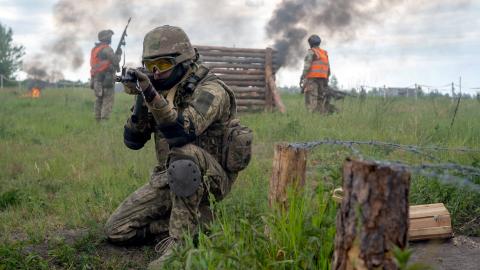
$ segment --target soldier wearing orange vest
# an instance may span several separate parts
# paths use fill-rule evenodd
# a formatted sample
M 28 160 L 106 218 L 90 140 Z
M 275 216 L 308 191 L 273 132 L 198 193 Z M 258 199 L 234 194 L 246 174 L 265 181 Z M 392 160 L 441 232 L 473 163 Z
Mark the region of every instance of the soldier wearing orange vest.
M 310 48 L 304 60 L 304 67 L 300 82 L 301 92 L 305 94 L 305 104 L 308 110 L 312 112 L 317 111 L 321 113 L 330 113 L 336 110 L 329 102 L 328 89 L 328 82 L 330 74 L 330 68 L 329 59 L 327 51 L 319 48 L 321 41 L 320 37 L 317 35 L 313 35 L 309 37 L 308 41 Z
M 115 53 L 111 47 L 111 38 L 113 34 L 113 30 L 103 30 L 98 33 L 99 42 L 95 44 L 95 45 L 91 52 L 90 64 L 91 66 L 91 87 L 94 91 L 96 98 L 94 107 L 95 117 L 97 121 L 108 119 L 112 109 L 114 100 L 114 77 L 116 68 L 120 61 L 122 52 L 121 49 Z

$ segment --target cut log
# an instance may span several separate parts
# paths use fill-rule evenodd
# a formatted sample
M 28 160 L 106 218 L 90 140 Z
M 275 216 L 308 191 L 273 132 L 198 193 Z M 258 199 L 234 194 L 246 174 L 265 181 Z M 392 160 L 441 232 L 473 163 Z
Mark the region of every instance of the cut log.
M 343 167 L 343 182 L 344 198 L 337 216 L 334 258 L 332 266 L 333 270 L 358 269 L 398 269 L 391 254 L 395 246 L 403 249 L 407 247 L 408 225 L 408 199 L 410 180 L 410 173 L 399 168 L 382 166 L 372 162 L 352 160 L 347 159 Z
M 262 75 L 233 75 L 231 74 L 225 75 L 221 74 L 223 75 L 218 75 L 220 79 L 225 80 L 239 80 L 256 81 L 263 81 L 265 77 Z
M 256 106 L 237 106 L 237 111 L 240 112 L 253 112 L 264 111 L 266 107 L 262 106 L 254 105 Z
M 251 92 L 260 93 L 264 94 L 265 92 L 265 88 L 259 87 L 248 87 L 232 86 L 232 90 L 236 93 L 238 92 L 241 93 L 246 92 L 244 93 Z
M 247 99 L 245 100 L 252 99 L 256 99 L 264 101 L 265 100 L 265 96 L 264 93 L 257 93 L 251 92 L 253 93 L 235 93 L 235 96 L 237 100 L 240 99 Z
M 307 152 L 305 148 L 300 148 L 284 144 L 277 144 L 275 148 L 272 171 L 269 188 L 269 203 L 270 207 L 278 206 L 285 210 L 288 206 L 287 195 L 288 189 L 293 189 L 294 191 L 298 191 L 305 185 L 306 171 Z
M 232 86 L 259 86 L 263 87 L 265 86 L 265 82 L 263 81 L 246 81 L 228 80 L 223 80 L 227 85 Z
M 242 75 L 240 74 L 249 75 L 263 75 L 264 77 L 264 71 L 262 70 L 254 70 L 236 69 L 217 68 L 212 68 L 211 71 L 212 72 L 216 74 L 235 74 Z
M 256 105 L 260 105 L 264 106 L 265 105 L 265 101 L 264 100 L 250 99 L 237 99 L 237 105 L 241 106 Z
M 225 57 L 245 57 L 260 58 L 264 57 L 264 53 L 253 53 L 235 52 L 231 52 L 211 51 L 199 51 L 199 53 L 201 57 L 202 58 L 206 56 Z
M 453 233 L 450 214 L 443 203 L 438 203 L 434 204 L 414 205 L 409 207 L 409 224 L 408 239 L 409 241 L 433 239 L 444 239 L 453 237 Z M 332 199 L 340 204 L 343 199 L 343 188 L 338 188 L 333 191 Z
M 453 234 L 450 214 L 443 203 L 420 205 L 410 206 L 410 211 L 409 218 L 410 222 L 409 231 L 409 240 L 417 240 L 434 239 L 451 238 Z
M 262 58 L 248 58 L 225 56 L 226 57 L 210 56 L 206 56 L 199 59 L 204 63 L 210 62 L 231 63 L 244 63 L 249 64 L 253 63 L 258 64 L 264 64 L 266 59 Z
M 265 77 L 267 88 L 266 100 L 267 104 L 267 109 L 270 105 L 270 107 L 274 104 L 280 112 L 284 113 L 286 110 L 284 105 L 277 91 L 276 85 L 274 77 L 274 72 L 272 69 L 271 63 L 272 57 L 272 50 L 271 48 L 267 48 L 266 53 L 266 58 L 265 73 Z
M 251 52 L 258 53 L 265 53 L 265 49 L 244 48 L 220 47 L 222 46 L 210 46 L 196 45 L 198 46 L 194 46 L 200 51 L 198 52 L 207 51 L 213 51 L 232 52 L 240 52 L 253 53 Z
M 206 66 L 212 69 L 217 68 L 234 68 L 253 69 L 258 69 L 262 70 L 264 69 L 264 65 L 258 64 L 234 64 L 216 63 L 205 63 L 205 67 Z

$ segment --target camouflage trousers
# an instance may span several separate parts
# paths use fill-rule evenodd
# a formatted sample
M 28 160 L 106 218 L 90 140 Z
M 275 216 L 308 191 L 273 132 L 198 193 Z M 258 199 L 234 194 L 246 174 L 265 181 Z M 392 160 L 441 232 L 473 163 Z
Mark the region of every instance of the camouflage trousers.
M 304 93 L 305 97 L 305 105 L 307 109 L 311 112 L 319 112 L 323 114 L 333 113 L 337 109 L 330 103 L 330 99 L 328 96 L 328 81 L 325 79 L 307 79 L 305 83 Z
M 114 87 L 105 87 L 103 80 L 94 80 L 94 91 L 96 99 L 94 106 L 95 120 L 109 119 L 108 118 L 112 110 L 113 105 L 114 101 Z
M 180 159 L 190 159 L 200 167 L 203 177 L 202 184 L 193 195 L 186 198 L 179 197 L 169 190 L 167 173 L 162 166 L 157 166 L 154 170 L 148 183 L 141 187 L 124 200 L 109 218 L 105 226 L 106 235 L 111 242 L 119 244 L 142 243 L 153 239 L 157 236 L 167 233 L 176 239 L 181 239 L 184 233 L 195 234 L 200 224 L 212 217 L 208 210 L 209 205 L 209 195 L 212 194 L 216 200 L 221 200 L 230 190 L 236 176 L 228 175 L 214 157 L 203 149 L 193 144 L 188 144 L 178 148 L 172 148 L 169 154 L 167 163 Z

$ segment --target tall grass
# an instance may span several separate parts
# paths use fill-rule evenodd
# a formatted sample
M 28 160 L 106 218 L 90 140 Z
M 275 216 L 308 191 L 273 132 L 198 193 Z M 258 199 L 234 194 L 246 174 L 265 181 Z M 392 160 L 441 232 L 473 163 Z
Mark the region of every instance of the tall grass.
M 142 268 L 154 255 L 148 247 L 140 258 L 131 263 L 121 254 L 104 252 L 105 247 L 102 226 L 117 205 L 134 190 L 145 183 L 155 162 L 153 142 L 148 142 L 144 149 L 137 151 L 128 150 L 122 143 L 123 125 L 129 115 L 133 99 L 125 94 L 117 94 L 112 117 L 108 122 L 97 124 L 93 116 L 93 93 L 85 89 L 60 90 L 47 88 L 40 99 L 23 99 L 13 90 L 0 92 L 0 244 L 0 269 L 31 268 L 76 268 L 115 269 Z M 196 238 L 190 238 L 171 264 L 171 269 L 328 269 L 332 254 L 336 206 L 330 201 L 329 190 L 341 183 L 340 167 L 345 157 L 351 154 L 345 148 L 330 146 L 319 147 L 309 153 L 307 187 L 301 195 L 291 196 L 291 204 L 287 212 L 275 212 L 267 206 L 268 180 L 270 176 L 274 144 L 280 142 L 310 141 L 328 138 L 351 140 L 378 140 L 409 144 L 480 148 L 480 104 L 472 100 L 462 102 L 454 126 L 449 128 L 454 105 L 446 98 L 395 99 L 369 98 L 362 104 L 354 97 L 336 103 L 342 112 L 329 116 L 312 115 L 304 109 L 302 95 L 287 94 L 283 96 L 288 113 L 261 113 L 240 115 L 243 122 L 254 130 L 255 136 L 253 160 L 247 169 L 241 173 L 231 193 L 224 201 L 215 203 L 216 220 Z M 445 202 L 452 215 L 457 233 L 480 235 L 478 223 L 474 219 L 480 215 L 480 194 L 452 185 L 439 184 L 436 180 L 415 176 L 412 182 L 411 203 Z M 428 158 L 394 150 L 360 147 L 363 154 L 381 159 L 428 162 Z M 479 167 L 480 154 L 439 152 L 434 154 L 439 160 L 457 162 Z M 65 231 L 89 231 L 89 234 L 73 243 L 68 242 Z M 42 246 L 46 241 L 50 245 L 38 250 L 30 248 Z

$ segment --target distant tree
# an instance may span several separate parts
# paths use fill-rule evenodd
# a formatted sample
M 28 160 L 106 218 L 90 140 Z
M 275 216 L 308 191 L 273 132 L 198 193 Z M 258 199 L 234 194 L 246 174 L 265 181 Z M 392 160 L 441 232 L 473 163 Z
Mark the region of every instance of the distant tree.
M 330 80 L 330 86 L 334 89 L 339 90 L 338 84 L 338 80 L 336 76 L 334 75 L 333 75 Z
M 25 54 L 23 45 L 17 45 L 13 44 L 13 33 L 11 28 L 8 28 L 0 23 L 0 74 L 1 74 L 10 79 L 17 70 L 18 70 L 22 63 L 20 58 Z

